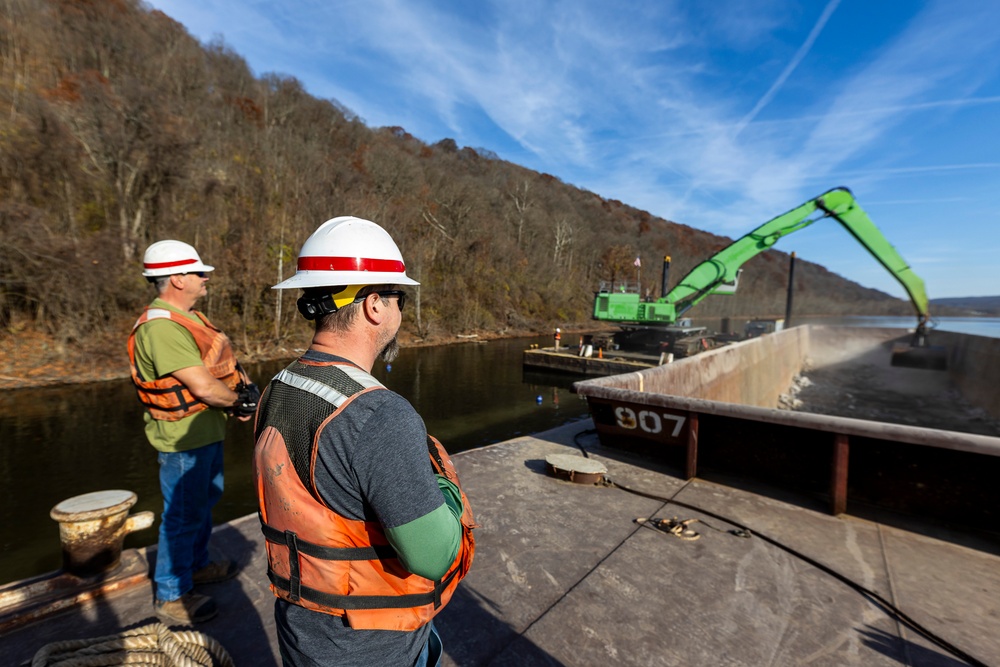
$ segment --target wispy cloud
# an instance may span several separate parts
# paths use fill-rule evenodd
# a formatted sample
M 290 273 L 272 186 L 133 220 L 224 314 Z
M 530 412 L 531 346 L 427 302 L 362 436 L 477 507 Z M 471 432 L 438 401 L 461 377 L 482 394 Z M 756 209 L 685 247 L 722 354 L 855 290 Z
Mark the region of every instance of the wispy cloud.
M 299 77 L 314 94 L 335 98 L 373 125 L 400 125 L 430 143 L 449 136 L 462 145 L 488 148 L 513 161 L 660 215 L 718 233 L 736 235 L 834 185 L 849 184 L 864 201 L 903 202 L 925 200 L 926 179 L 951 174 L 993 178 L 1000 143 L 984 127 L 979 136 L 961 124 L 973 118 L 995 119 L 1000 97 L 1000 7 L 975 0 L 918 0 L 859 14 L 856 4 L 830 0 L 822 5 L 794 0 L 714 0 L 710 3 L 608 3 L 597 0 L 485 0 L 476 3 L 388 0 L 325 2 L 321 0 L 151 0 L 187 25 L 214 25 L 258 71 L 283 71 Z M 974 206 L 983 192 L 963 183 L 955 197 Z M 892 218 L 878 223 L 892 229 Z
M 947 105 L 960 106 L 961 102 L 949 99 L 946 103 L 925 100 L 945 85 L 953 85 L 957 79 L 972 89 L 976 77 L 969 72 L 974 61 L 967 61 L 970 41 L 977 55 L 995 50 L 998 36 L 992 28 L 986 28 L 981 15 L 954 11 L 953 3 L 932 6 L 918 17 L 884 50 L 854 73 L 827 86 L 830 93 L 816 96 L 812 106 L 824 108 L 824 112 L 804 128 L 804 133 L 793 133 L 793 141 L 802 147 L 796 150 L 786 138 L 765 128 L 759 135 L 726 146 L 727 162 L 746 165 L 745 157 L 753 153 L 755 164 L 736 179 L 725 178 L 721 181 L 742 195 L 735 206 L 743 210 L 753 210 L 774 201 L 794 201 L 795 193 L 804 191 L 803 186 L 854 162 L 857 156 L 884 147 L 881 142 L 915 112 Z M 697 186 L 704 188 L 717 187 L 719 169 L 704 169 Z M 905 173 L 908 168 L 896 167 L 870 171 L 868 175 Z M 743 216 L 725 216 L 731 220 L 739 220 Z

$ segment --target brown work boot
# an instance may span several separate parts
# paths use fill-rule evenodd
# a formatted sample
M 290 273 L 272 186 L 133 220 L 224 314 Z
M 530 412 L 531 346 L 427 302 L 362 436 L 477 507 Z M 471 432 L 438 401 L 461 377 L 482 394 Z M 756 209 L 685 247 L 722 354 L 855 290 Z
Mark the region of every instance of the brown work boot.
M 199 585 L 224 581 L 229 579 L 237 574 L 238 568 L 235 562 L 225 559 L 210 562 L 205 566 L 195 571 L 192 576 L 193 585 Z
M 199 623 L 210 619 L 217 615 L 218 609 L 212 598 L 189 591 L 176 600 L 166 601 L 156 600 L 154 605 L 157 614 L 179 623 L 188 624 Z

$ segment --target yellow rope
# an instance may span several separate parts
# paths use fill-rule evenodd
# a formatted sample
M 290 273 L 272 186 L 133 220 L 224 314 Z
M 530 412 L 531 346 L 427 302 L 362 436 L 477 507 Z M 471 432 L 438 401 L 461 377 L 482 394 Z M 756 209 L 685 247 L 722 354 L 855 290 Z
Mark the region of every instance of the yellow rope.
M 42 647 L 34 656 L 30 667 L 101 667 L 113 665 L 128 665 L 139 667 L 235 667 L 234 662 L 219 642 L 205 634 L 191 630 L 172 631 L 162 623 L 157 622 L 118 634 L 98 638 L 55 642 Z

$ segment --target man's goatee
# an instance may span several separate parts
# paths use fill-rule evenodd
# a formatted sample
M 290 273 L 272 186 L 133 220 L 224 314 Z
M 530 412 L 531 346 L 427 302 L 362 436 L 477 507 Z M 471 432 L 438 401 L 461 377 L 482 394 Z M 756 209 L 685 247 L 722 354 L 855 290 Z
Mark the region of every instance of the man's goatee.
M 391 340 L 386 345 L 382 350 L 380 354 L 381 358 L 387 363 L 392 363 L 397 358 L 400 348 L 397 336 L 393 336 Z

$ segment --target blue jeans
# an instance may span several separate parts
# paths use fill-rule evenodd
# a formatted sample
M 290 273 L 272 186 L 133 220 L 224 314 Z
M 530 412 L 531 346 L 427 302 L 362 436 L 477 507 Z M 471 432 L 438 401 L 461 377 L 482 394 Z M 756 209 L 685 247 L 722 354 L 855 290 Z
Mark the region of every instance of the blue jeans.
M 193 572 L 209 563 L 208 545 L 212 527 L 212 509 L 221 497 L 223 490 L 223 442 L 219 442 L 182 452 L 158 453 L 160 483 L 164 504 L 160 527 L 154 580 L 156 584 L 156 599 L 164 601 L 174 600 L 191 590 Z
M 443 645 L 439 635 L 432 621 L 428 641 L 425 645 L 414 667 L 437 667 L 443 654 Z

